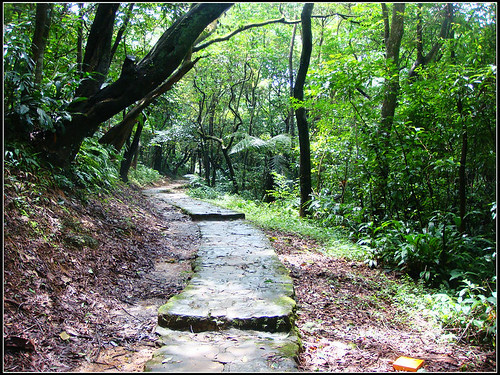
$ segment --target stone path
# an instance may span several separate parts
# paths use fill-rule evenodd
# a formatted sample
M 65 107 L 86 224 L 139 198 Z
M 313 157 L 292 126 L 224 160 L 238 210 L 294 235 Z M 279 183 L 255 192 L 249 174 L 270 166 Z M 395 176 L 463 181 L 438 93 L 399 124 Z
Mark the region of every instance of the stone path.
M 183 292 L 173 297 L 158 310 L 158 331 L 161 336 L 162 345 L 145 367 L 145 371 L 178 372 L 250 372 L 297 371 L 296 358 L 300 346 L 294 324 L 295 305 L 292 281 L 263 233 L 245 221 L 242 214 L 190 198 L 183 194 L 162 188 L 155 188 L 144 192 L 179 207 L 196 221 L 200 229 L 202 242 L 194 264 L 194 275 Z

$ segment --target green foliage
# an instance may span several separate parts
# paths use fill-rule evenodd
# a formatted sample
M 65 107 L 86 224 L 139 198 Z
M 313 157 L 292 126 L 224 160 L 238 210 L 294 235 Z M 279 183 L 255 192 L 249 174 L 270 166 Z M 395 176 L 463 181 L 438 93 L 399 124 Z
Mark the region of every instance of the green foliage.
M 31 41 L 26 29 L 31 22 L 21 22 L 19 23 L 6 25 L 4 46 L 5 108 L 5 119 L 11 133 L 22 133 L 23 138 L 33 131 L 43 131 L 48 130 L 53 131 L 65 121 L 69 121 L 72 115 L 66 110 L 73 99 L 72 95 L 80 81 L 76 73 L 76 64 L 69 64 L 64 72 L 57 72 L 48 80 L 43 80 L 38 86 L 34 81 L 34 63 L 29 55 Z
M 207 185 L 205 180 L 201 177 L 197 175 L 193 174 L 190 174 L 183 176 L 189 179 L 189 186 L 188 195 L 197 198 L 207 200 L 217 199 L 222 196 L 225 192 L 231 190 L 226 186 L 220 185 L 216 188 Z
M 130 182 L 137 185 L 141 187 L 147 186 L 158 181 L 162 178 L 161 174 L 157 171 L 151 168 L 145 166 L 141 163 L 138 163 L 136 168 L 132 168 L 129 172 L 128 177 Z
M 445 293 L 426 294 L 426 299 L 433 315 L 443 323 L 446 329 L 453 331 L 458 341 L 462 340 L 482 344 L 486 343 L 495 347 L 497 330 L 496 321 L 497 299 L 496 290 L 491 290 L 488 285 L 481 286 L 473 283 L 465 279 L 461 288 L 457 291 L 455 296 L 450 296 L 448 291 Z
M 480 282 L 490 277 L 495 271 L 495 255 L 494 244 L 488 239 L 478 236 L 469 236 L 459 232 L 458 228 L 460 220 L 456 215 L 452 214 L 443 215 L 438 212 L 421 232 L 404 222 L 396 220 L 387 221 L 376 227 L 373 222 L 360 225 L 359 231 L 368 235 L 357 242 L 369 249 L 366 261 L 370 266 L 382 265 L 386 267 L 403 270 L 413 277 L 420 278 L 434 285 L 438 285 L 443 282 L 449 285 L 456 285 L 458 281 L 467 278 Z
M 271 174 L 273 177 L 273 181 L 275 188 L 266 192 L 275 199 L 274 205 L 278 206 L 282 208 L 289 213 L 294 212 L 298 209 L 300 205 L 300 201 L 298 197 L 299 193 L 298 184 L 293 181 L 286 178 L 286 176 L 280 174 L 272 170 Z
M 31 148 L 21 143 L 8 143 L 4 153 L 4 186 L 6 191 L 12 191 L 16 195 L 12 199 L 13 206 L 24 216 L 29 217 L 36 214 L 36 206 L 43 198 L 44 193 L 50 186 L 50 173 L 47 172 L 50 167 L 40 156 L 40 155 Z M 8 193 L 6 194 L 4 203 L 7 205 L 9 201 Z
M 120 159 L 112 147 L 99 144 L 97 138 L 87 138 L 83 143 L 73 165 L 71 167 L 70 172 L 72 175 L 72 180 L 76 187 L 85 188 L 91 190 L 110 190 L 116 186 L 119 180 L 119 168 L 116 162 Z

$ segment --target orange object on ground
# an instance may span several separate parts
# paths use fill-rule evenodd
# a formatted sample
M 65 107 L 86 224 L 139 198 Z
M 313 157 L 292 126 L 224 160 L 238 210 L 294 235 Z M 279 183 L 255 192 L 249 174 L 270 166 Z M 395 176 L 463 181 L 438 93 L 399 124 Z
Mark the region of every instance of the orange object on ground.
M 393 363 L 394 370 L 403 371 L 416 372 L 423 365 L 424 361 L 424 360 L 401 356 Z

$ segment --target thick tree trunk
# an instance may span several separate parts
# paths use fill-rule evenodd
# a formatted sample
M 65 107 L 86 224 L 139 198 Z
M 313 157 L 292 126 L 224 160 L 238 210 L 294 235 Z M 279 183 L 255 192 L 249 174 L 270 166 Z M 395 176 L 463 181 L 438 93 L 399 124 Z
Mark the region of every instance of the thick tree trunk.
M 74 114 L 71 121 L 62 128 L 58 129 L 54 135 L 50 134 L 43 140 L 43 146 L 53 163 L 60 165 L 65 165 L 74 159 L 84 138 L 92 136 L 99 127 L 101 123 L 110 118 L 135 102 L 143 98 L 168 78 L 182 62 L 190 50 L 193 44 L 204 29 L 209 24 L 231 6 L 231 3 L 201 3 L 196 5 L 188 12 L 177 20 L 162 36 L 154 47 L 137 65 L 123 72 L 118 80 L 104 88 L 88 99 L 74 104 L 71 109 Z
M 309 216 L 310 210 L 308 206 L 311 199 L 312 187 L 309 131 L 305 108 L 301 106 L 295 110 L 299 137 L 300 155 L 299 179 L 300 183 L 300 209 L 299 213 L 301 217 Z M 312 50 L 312 42 L 311 15 L 314 4 L 310 3 L 306 3 L 301 14 L 302 34 L 302 49 L 299 68 L 294 89 L 294 98 L 300 102 L 304 101 L 304 95 L 303 91 Z
M 119 7 L 119 3 L 101 3 L 98 6 L 93 24 L 92 25 L 86 47 L 82 67 L 82 72 L 91 74 L 91 78 L 85 78 L 75 92 L 75 97 L 89 97 L 97 93 L 107 76 L 111 60 L 111 43 L 116 12 Z
M 32 57 L 35 64 L 35 76 L 34 80 L 35 84 L 39 84 L 42 79 L 43 65 L 43 61 L 45 49 L 46 46 L 50 28 L 53 4 L 47 3 L 38 3 L 36 6 L 36 11 L 35 28 L 31 47 Z

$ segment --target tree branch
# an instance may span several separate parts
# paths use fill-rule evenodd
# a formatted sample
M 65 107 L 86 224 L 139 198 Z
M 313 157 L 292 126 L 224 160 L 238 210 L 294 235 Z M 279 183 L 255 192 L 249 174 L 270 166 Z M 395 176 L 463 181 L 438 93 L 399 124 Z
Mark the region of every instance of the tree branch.
M 138 117 L 144 109 L 156 100 L 159 96 L 172 88 L 174 84 L 180 80 L 186 73 L 190 71 L 193 67 L 202 57 L 198 57 L 193 61 L 186 62 L 167 80 L 161 85 L 152 91 L 147 95 L 129 112 L 127 114 L 121 122 L 113 127 L 99 139 L 99 143 L 113 145 L 117 150 L 121 149 L 126 141 L 129 137 L 136 122 Z
M 197 46 L 193 47 L 192 52 L 197 52 L 205 48 L 214 43 L 220 42 L 228 40 L 235 35 L 241 32 L 252 28 L 264 26 L 269 24 L 278 23 L 287 23 L 283 17 L 279 19 L 270 20 L 263 22 L 253 24 L 249 24 L 241 27 L 226 35 L 209 41 Z M 299 20 L 295 22 L 300 22 Z

